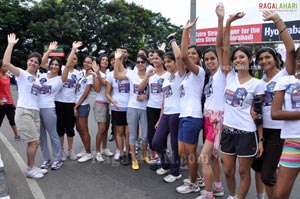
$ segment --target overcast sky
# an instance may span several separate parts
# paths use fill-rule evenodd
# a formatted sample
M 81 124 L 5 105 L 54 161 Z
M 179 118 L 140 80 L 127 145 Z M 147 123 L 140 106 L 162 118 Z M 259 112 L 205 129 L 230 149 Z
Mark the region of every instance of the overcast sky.
M 196 6 L 197 10 L 196 11 L 199 18 L 197 24 L 197 29 L 215 27 L 217 26 L 217 18 L 215 12 L 215 7 L 219 2 L 223 2 L 225 9 L 225 16 L 234 13 L 241 11 L 245 12 L 246 16 L 241 20 L 236 21 L 233 25 L 252 24 L 256 24 L 263 23 L 262 17 L 262 13 L 259 8 L 259 3 L 288 3 L 288 2 L 297 4 L 297 11 L 290 12 L 286 11 L 280 11 L 278 12 L 284 21 L 300 20 L 300 0 L 234 0 L 196 0 Z M 143 6 L 146 9 L 152 10 L 154 12 L 160 12 L 164 17 L 169 18 L 173 24 L 178 25 L 184 25 L 190 16 L 190 0 L 125 0 L 128 2 L 134 2 L 139 5 Z

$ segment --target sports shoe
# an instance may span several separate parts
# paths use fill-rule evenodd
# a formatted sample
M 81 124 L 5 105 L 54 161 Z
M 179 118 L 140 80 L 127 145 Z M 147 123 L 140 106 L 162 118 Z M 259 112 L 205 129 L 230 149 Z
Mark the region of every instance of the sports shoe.
M 169 172 L 169 169 L 166 169 L 160 168 L 156 170 L 156 174 L 161 175 L 163 175 Z
M 78 162 L 83 163 L 81 162 L 85 162 L 92 159 L 93 157 L 91 153 L 85 153 L 79 160 L 78 158 Z
M 62 161 L 66 161 L 67 159 L 67 155 L 65 151 L 66 150 L 62 150 Z
M 236 194 L 235 196 L 228 196 L 227 199 L 237 199 L 237 198 Z
M 51 166 L 51 169 L 54 170 L 58 170 L 63 164 L 63 162 L 61 161 L 54 161 Z
M 47 161 L 43 161 L 43 162 L 40 167 L 42 169 L 48 169 L 49 165 L 50 167 L 51 161 L 49 160 Z
M 157 164 L 157 159 L 155 157 L 151 157 L 150 159 L 150 163 L 148 164 Z
M 120 153 L 119 149 L 117 149 L 114 156 L 114 160 L 119 160 L 120 158 Z
M 19 136 L 15 136 L 14 139 L 16 141 L 20 141 L 21 139 L 22 138 L 18 135 Z
M 207 191 L 204 190 L 200 191 L 200 196 L 199 196 L 195 199 L 215 199 L 215 197 L 213 196 L 211 197 L 207 196 L 206 192 Z
M 103 158 L 101 153 L 99 152 L 97 152 L 96 156 L 96 160 L 99 162 L 104 162 L 105 161 L 104 158 Z
M 150 164 L 150 160 L 148 156 L 146 156 L 142 158 L 142 161 L 147 164 Z
M 73 150 L 71 149 L 69 149 L 68 152 L 68 156 L 69 156 L 71 160 L 77 160 L 77 156 Z
M 109 157 L 110 157 L 114 155 L 114 153 L 112 153 L 108 148 L 104 148 L 106 149 L 103 149 L 101 153 L 103 153 L 101 154 Z
M 182 176 L 180 173 L 178 176 L 174 176 L 170 174 L 163 178 L 163 180 L 168 183 L 170 183 L 177 181 L 176 180 L 181 178 Z
M 139 169 L 139 165 L 137 160 L 133 160 L 132 163 L 132 169 L 134 170 L 138 170 Z
M 84 150 L 83 148 L 81 152 L 77 154 L 77 158 L 80 158 L 84 156 L 84 154 L 86 154 L 85 148 Z
M 217 197 L 225 196 L 224 195 L 224 188 L 222 187 L 219 189 L 215 189 L 217 188 L 213 187 L 213 195 Z
M 196 184 L 200 185 L 198 186 L 202 188 L 205 187 L 204 179 L 201 177 L 196 179 Z M 186 185 L 191 184 L 190 179 L 191 178 L 188 178 L 183 180 L 183 184 L 184 184 Z
M 31 178 L 40 179 L 38 178 L 43 178 L 44 176 L 45 175 L 38 171 L 37 168 L 38 167 L 34 167 L 29 169 L 28 167 L 25 171 L 25 173 L 26 177 Z
M 191 183 L 186 185 L 184 184 L 176 188 L 176 191 L 179 193 L 186 194 L 184 193 L 199 192 L 200 190 L 200 186 L 199 188 L 198 184 L 194 183 Z
M 129 165 L 130 163 L 129 159 L 127 155 L 123 155 L 125 156 L 120 156 L 120 163 L 125 166 Z

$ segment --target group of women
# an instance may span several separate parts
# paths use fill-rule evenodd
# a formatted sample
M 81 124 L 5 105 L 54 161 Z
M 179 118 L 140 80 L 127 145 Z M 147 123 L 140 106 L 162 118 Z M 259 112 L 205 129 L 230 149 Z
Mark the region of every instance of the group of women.
M 10 63 L 13 46 L 19 41 L 14 34 L 8 35 L 8 45 L 3 58 L 3 65 L 17 77 L 19 88 L 16 116 L 16 123 L 23 140 L 27 142 L 27 153 L 28 167 L 25 172 L 26 176 L 34 178 L 42 178 L 51 164 L 51 169 L 59 169 L 66 158 L 85 162 L 93 158 L 91 151 L 91 139 L 88 127 L 88 118 L 90 107 L 88 96 L 93 87 L 97 94 L 93 108 L 94 116 L 98 126 L 96 137 L 96 161 L 103 162 L 102 154 L 113 155 L 106 147 L 107 130 L 111 121 L 122 165 L 131 164 L 132 169 L 139 170 L 139 165 L 135 144 L 139 136 L 142 141 L 142 160 L 146 163 L 154 163 L 160 159 L 161 165 L 155 172 L 159 175 L 166 175 L 163 180 L 169 183 L 174 182 L 182 177 L 180 170 L 181 161 L 185 162 L 189 171 L 189 178 L 183 180 L 183 184 L 175 189 L 180 193 L 201 192 L 197 199 L 208 199 L 225 195 L 221 180 L 221 155 L 229 194 L 228 199 L 246 198 L 250 185 L 251 177 L 250 173 L 251 167 L 259 174 L 257 180 L 264 184 L 268 198 L 288 198 L 300 167 L 299 157 L 300 153 L 300 132 L 298 132 L 300 104 L 299 99 L 300 77 L 294 73 L 300 66 L 300 47 L 296 50 L 292 39 L 284 23 L 277 13 L 269 11 L 263 13 L 264 20 L 273 21 L 286 48 L 286 67 L 280 71 L 275 50 L 268 47 L 259 49 L 256 53 L 256 63 L 261 67 L 265 74 L 262 80 L 254 79 L 252 71 L 253 53 L 250 48 L 241 45 L 230 54 L 230 31 L 231 23 L 243 17 L 244 13 L 233 14 L 227 19 L 223 37 L 224 6 L 220 2 L 215 9 L 218 20 L 218 30 L 215 48 L 208 48 L 203 55 L 204 68 L 201 61 L 202 55 L 198 46 L 188 46 L 189 30 L 196 24 L 197 19 L 184 25 L 180 49 L 177 44 L 174 33 L 169 35 L 167 39 L 172 48 L 172 52 L 165 52 L 161 50 L 155 50 L 150 64 L 148 56 L 141 52 L 137 56 L 135 70 L 127 69 L 125 62 L 127 58 L 119 48 L 111 56 L 101 55 L 99 61 L 88 55 L 83 62 L 83 71 L 75 69 L 80 60 L 75 51 L 83 44 L 75 41 L 64 68 L 59 58 L 52 58 L 48 65 L 49 73 L 37 74 L 37 69 L 46 65 L 50 52 L 57 47 L 57 42 L 51 42 L 48 50 L 43 57 L 35 52 L 28 57 L 26 71 L 16 67 Z M 76 155 L 73 150 L 74 122 L 85 149 Z M 44 161 L 40 168 L 34 166 L 35 154 L 40 144 Z M 199 134 L 202 128 L 205 140 L 199 157 L 197 157 Z M 47 143 L 47 133 L 50 137 L 53 154 L 53 163 L 51 160 Z M 236 196 L 236 161 L 240 178 L 239 190 Z M 257 97 L 262 102 L 261 111 L 253 107 L 254 101 Z M 64 151 L 64 134 L 67 134 L 68 151 Z M 169 134 L 172 153 L 166 153 Z M 198 162 L 201 166 L 203 178 L 198 171 Z M 114 71 L 107 71 L 109 63 Z M 150 149 L 150 158 L 147 153 L 148 145 Z M 262 117 L 264 122 L 255 122 Z M 108 115 L 111 108 L 111 119 Z M 200 192 L 200 188 L 206 187 Z

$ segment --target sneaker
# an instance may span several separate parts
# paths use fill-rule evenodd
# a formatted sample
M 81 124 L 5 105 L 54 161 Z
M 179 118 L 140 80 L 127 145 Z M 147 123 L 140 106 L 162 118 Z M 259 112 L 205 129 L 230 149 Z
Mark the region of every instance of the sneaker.
M 170 174 L 163 178 L 163 180 L 168 183 L 170 183 L 177 181 L 176 180 L 181 178 L 182 176 L 180 173 L 178 176 L 174 176 Z
M 14 139 L 16 141 L 20 141 L 21 139 L 22 138 L 18 135 L 19 136 L 15 136 Z
M 51 169 L 54 170 L 58 170 L 63 164 L 63 162 L 61 161 L 54 161 L 51 166 Z
M 103 149 L 101 153 L 103 153 L 101 154 L 109 157 L 111 157 L 115 154 L 113 153 L 107 148 L 105 149 Z
M 202 188 L 205 187 L 204 179 L 201 177 L 199 178 L 198 179 L 197 177 L 196 182 L 199 186 L 200 187 Z M 190 184 L 191 184 L 190 179 L 191 178 L 188 178 L 183 180 L 183 184 L 187 185 Z
M 64 149 L 63 151 L 62 149 L 62 161 L 66 161 L 67 159 L 67 154 Z
M 81 152 L 77 154 L 77 158 L 79 158 L 83 157 L 86 153 L 86 152 L 83 148 Z
M 142 158 L 142 161 L 147 164 L 150 164 L 150 160 L 148 156 L 146 156 Z
M 113 130 L 109 136 L 109 141 L 113 141 L 114 139 L 114 133 Z
M 169 169 L 166 169 L 160 168 L 156 170 L 156 174 L 161 175 L 163 175 L 169 172 Z
M 72 150 L 68 150 L 68 156 L 69 156 L 71 160 L 77 160 L 77 156 L 73 150 L 71 149 Z
M 139 165 L 137 160 L 133 160 L 132 163 L 132 169 L 134 170 L 138 170 L 139 169 Z
M 97 152 L 96 156 L 96 160 L 99 162 L 104 162 L 105 161 L 104 158 L 103 158 L 101 153 L 99 152 Z
M 150 163 L 148 164 L 157 164 L 157 159 L 155 157 L 151 157 L 150 159 Z
M 236 194 L 235 196 L 228 196 L 227 199 L 237 199 L 237 198 Z
M 81 162 L 85 162 L 92 159 L 93 157 L 91 153 L 85 153 L 79 160 L 78 158 L 78 162 L 83 163 Z
M 224 195 L 224 188 L 222 187 L 219 189 L 215 189 L 217 188 L 213 187 L 213 195 L 217 197 L 225 196 Z
M 44 175 L 44 174 L 48 173 L 48 170 L 47 169 L 43 169 L 36 167 L 34 167 L 37 171 L 38 172 Z
M 31 178 L 40 179 L 38 178 L 42 178 L 45 176 L 36 169 L 38 167 L 34 167 L 30 169 L 27 168 L 25 171 L 25 173 L 26 177 Z
M 206 195 L 206 191 L 205 190 L 201 190 L 203 191 L 200 191 L 200 196 L 199 196 L 195 199 L 215 199 L 215 197 L 214 196 L 210 197 Z
M 49 160 L 47 161 L 43 161 L 43 162 L 40 167 L 42 169 L 48 169 L 49 165 L 50 167 L 51 161 Z
M 120 153 L 119 149 L 117 149 L 114 156 L 114 160 L 119 160 L 120 158 Z
M 120 156 L 120 163 L 125 166 L 129 165 L 130 163 L 129 159 L 127 155 L 123 155 L 125 156 Z
M 176 191 L 179 193 L 186 194 L 184 193 L 199 192 L 200 190 L 200 186 L 199 188 L 198 184 L 194 183 L 191 183 L 187 185 L 184 184 L 176 188 Z

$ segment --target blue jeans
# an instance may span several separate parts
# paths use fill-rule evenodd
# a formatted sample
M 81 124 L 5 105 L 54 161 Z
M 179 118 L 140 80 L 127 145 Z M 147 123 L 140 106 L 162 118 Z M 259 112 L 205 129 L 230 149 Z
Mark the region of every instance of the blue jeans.
M 53 159 L 54 161 L 58 161 L 62 159 L 62 151 L 60 140 L 56 129 L 57 117 L 55 110 L 55 108 L 41 108 L 40 111 L 41 126 L 40 129 L 40 142 L 41 150 L 43 158 L 43 161 L 47 161 L 50 160 L 50 156 L 47 139 L 47 131 L 48 133 L 50 138 L 53 154 Z

